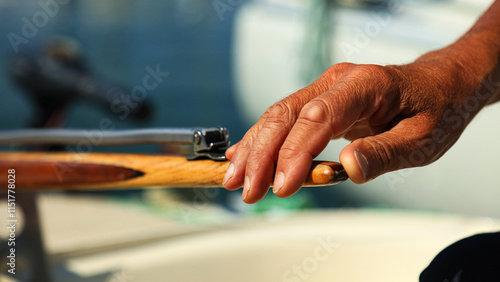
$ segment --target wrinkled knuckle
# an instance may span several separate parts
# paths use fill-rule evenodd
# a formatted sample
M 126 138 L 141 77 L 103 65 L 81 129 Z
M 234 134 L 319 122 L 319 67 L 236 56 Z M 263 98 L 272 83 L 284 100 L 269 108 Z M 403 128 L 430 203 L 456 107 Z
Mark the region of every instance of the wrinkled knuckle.
M 342 73 L 351 69 L 355 67 L 357 65 L 350 63 L 344 62 L 342 63 L 338 63 L 331 66 L 322 74 L 321 78 L 326 79 L 331 82 L 330 79 L 338 76 L 338 74 Z
M 267 138 L 261 138 L 264 136 L 260 136 L 260 137 L 254 139 L 251 148 L 249 148 L 250 152 L 249 159 L 248 157 L 249 162 L 256 164 L 256 167 L 260 165 L 262 161 L 269 161 L 276 162 L 277 158 L 277 152 L 273 152 L 272 150 L 269 150 L 269 139 Z
M 342 63 L 338 63 L 331 66 L 327 69 L 326 73 L 336 72 L 344 70 L 349 68 L 353 66 L 354 66 L 354 64 L 346 62 L 340 62 Z
M 256 150 L 253 150 L 248 159 L 248 168 L 253 170 L 255 174 L 260 174 L 263 167 L 262 164 L 265 163 L 272 163 L 276 164 L 277 160 L 276 158 L 265 151 L 263 152 L 258 149 L 259 148 L 253 148 Z
M 299 119 L 308 123 L 324 123 L 330 121 L 331 112 L 330 108 L 327 102 L 322 99 L 315 99 L 304 106 L 299 115 Z
M 254 150 L 258 152 L 264 151 L 268 146 L 267 139 L 263 138 L 256 138 L 253 143 L 252 148 Z
M 291 111 L 290 107 L 289 102 L 284 101 L 280 101 L 280 102 L 274 104 L 271 108 L 270 114 L 272 115 L 279 116 L 285 115 L 290 113 Z
M 396 72 L 387 67 L 376 65 L 374 65 L 373 72 L 375 77 L 377 77 L 378 81 L 383 84 L 385 85 L 389 85 L 393 84 L 396 80 Z
M 296 144 L 289 142 L 289 144 L 288 145 L 281 148 L 279 152 L 279 159 L 286 162 L 290 160 L 295 159 L 300 153 L 301 155 L 301 147 Z
M 387 81 L 392 79 L 392 75 L 390 71 L 384 66 L 372 64 L 368 64 L 366 65 L 357 65 L 356 68 L 352 68 L 352 71 L 353 75 L 361 77 L 366 77 L 375 78 L 376 80 L 383 81 Z
M 237 151 L 246 151 L 251 149 L 253 142 L 254 138 L 251 136 L 246 136 L 240 143 L 238 146 Z
M 360 85 L 365 85 L 366 89 L 372 89 L 365 93 L 386 93 L 397 90 L 398 84 L 394 82 L 398 82 L 395 72 L 390 69 L 389 67 L 377 65 L 361 65 L 353 69 L 351 73 L 352 77 L 358 80 Z
M 305 148 L 303 143 L 304 142 L 299 139 L 291 138 L 289 138 L 284 145 L 280 148 L 279 153 L 278 155 L 280 160 L 283 161 L 288 162 L 293 161 L 302 156 L 307 156 L 311 158 L 312 159 L 313 157 L 311 153 Z
M 276 123 L 288 122 L 292 120 L 293 118 L 293 112 L 289 103 L 285 101 L 280 101 L 272 106 L 267 117 L 266 122 L 278 122 Z

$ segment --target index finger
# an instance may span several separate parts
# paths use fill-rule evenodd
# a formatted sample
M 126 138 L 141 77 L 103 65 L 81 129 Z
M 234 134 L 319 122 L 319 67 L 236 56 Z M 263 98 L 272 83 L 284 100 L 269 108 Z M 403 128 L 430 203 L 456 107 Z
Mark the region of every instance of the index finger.
M 377 67 L 370 66 L 359 69 L 366 73 L 362 76 L 351 76 L 339 81 L 335 87 L 314 99 L 305 105 L 300 113 L 299 117 L 290 132 L 280 150 L 273 190 L 279 197 L 287 197 L 298 191 L 306 179 L 308 170 L 312 161 L 327 145 L 332 138 L 341 134 L 358 121 L 364 118 L 369 117 L 376 113 L 384 105 L 381 98 L 385 96 L 391 88 L 390 84 L 385 81 L 380 82 L 384 77 L 371 72 L 377 71 Z
M 352 64 L 338 64 L 331 68 L 320 77 L 317 81 L 289 96 L 271 107 L 261 118 L 258 123 L 251 128 L 239 143 L 237 147 L 228 153 L 231 163 L 225 177 L 224 186 L 228 189 L 236 189 L 246 182 L 247 184 L 243 194 L 247 197 L 246 202 L 255 202 L 264 196 L 271 184 L 279 150 L 293 125 L 302 107 L 312 99 L 325 92 L 334 84 L 342 69 Z

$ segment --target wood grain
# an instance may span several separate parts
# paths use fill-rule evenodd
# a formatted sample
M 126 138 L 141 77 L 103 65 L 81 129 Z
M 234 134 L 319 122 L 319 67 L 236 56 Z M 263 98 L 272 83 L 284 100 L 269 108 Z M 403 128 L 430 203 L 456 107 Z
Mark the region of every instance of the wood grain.
M 115 154 L 93 153 L 87 154 L 65 153 L 0 153 L 0 179 L 7 179 L 7 169 L 16 169 L 16 190 L 70 190 L 74 189 L 93 190 L 130 188 L 167 187 L 222 187 L 222 181 L 228 166 L 228 161 L 197 160 L 188 162 L 185 157 L 175 156 L 127 154 Z M 348 177 L 340 163 L 315 161 L 310 170 L 309 176 L 304 186 L 317 186 L 335 184 L 345 181 Z

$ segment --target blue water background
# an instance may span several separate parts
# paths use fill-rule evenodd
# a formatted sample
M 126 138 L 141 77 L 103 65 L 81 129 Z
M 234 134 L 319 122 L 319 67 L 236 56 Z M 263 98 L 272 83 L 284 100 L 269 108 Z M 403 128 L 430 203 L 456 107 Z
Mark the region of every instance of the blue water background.
M 81 44 L 87 64 L 95 76 L 122 86 L 130 91 L 134 86 L 141 85 L 148 65 L 154 69 L 158 64 L 161 71 L 171 73 L 158 87 L 148 92 L 147 99 L 154 104 L 154 113 L 151 119 L 145 122 L 139 122 L 130 117 L 120 120 L 120 115 L 83 101 L 71 105 L 65 127 L 72 128 L 98 129 L 102 118 L 110 118 L 117 129 L 151 127 L 182 127 L 223 125 L 231 129 L 231 140 L 238 140 L 248 126 L 243 124 L 234 103 L 231 73 L 231 37 L 233 17 L 238 7 L 219 15 L 212 2 L 203 0 L 147 1 L 117 0 L 111 1 L 83 0 L 73 0 L 65 4 L 59 4 L 60 11 L 49 19 L 47 23 L 39 28 L 35 37 L 29 39 L 29 43 L 20 45 L 21 50 L 40 45 L 55 36 L 64 36 L 77 39 Z M 23 17 L 31 21 L 43 8 L 38 1 L 11 1 L 0 1 L 0 59 L 2 63 L 0 67 L 0 129 L 13 129 L 27 127 L 32 120 L 34 112 L 33 106 L 23 91 L 10 80 L 7 70 L 8 61 L 16 53 L 7 35 L 12 32 L 22 36 Z M 137 147 L 133 150 L 155 150 L 145 147 Z

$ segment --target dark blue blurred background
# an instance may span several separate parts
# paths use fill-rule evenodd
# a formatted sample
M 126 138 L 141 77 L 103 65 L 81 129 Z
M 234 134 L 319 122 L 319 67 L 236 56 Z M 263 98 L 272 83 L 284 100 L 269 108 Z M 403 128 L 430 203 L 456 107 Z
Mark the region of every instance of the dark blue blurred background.
M 0 32 L 2 40 L 0 47 L 0 58 L 3 63 L 0 74 L 0 129 L 11 129 L 27 127 L 33 118 L 34 107 L 23 91 L 12 82 L 8 74 L 8 64 L 15 52 L 9 34 L 23 35 L 24 18 L 34 24 L 44 23 L 42 13 L 48 15 L 46 24 L 40 26 L 35 36 L 28 38 L 28 44 L 18 44 L 20 51 L 38 48 L 54 36 L 62 36 L 76 39 L 81 45 L 86 63 L 92 74 L 101 79 L 120 85 L 126 90 L 131 90 L 134 86 L 141 85 L 148 65 L 154 69 L 158 64 L 160 71 L 170 73 L 156 88 L 147 92 L 147 99 L 154 105 L 153 114 L 148 121 L 139 122 L 130 117 L 121 120 L 117 114 L 84 101 L 70 104 L 65 127 L 72 128 L 98 128 L 102 118 L 110 118 L 116 128 L 213 126 L 222 125 L 230 128 L 232 140 L 238 140 L 245 130 L 233 102 L 230 65 L 232 20 L 238 5 L 220 14 L 212 1 L 200 0 L 143 1 L 121 0 L 105 1 L 89 0 L 58 1 L 59 10 L 52 15 L 44 10 L 44 3 L 54 2 L 49 0 L 35 1 L 0 1 Z

